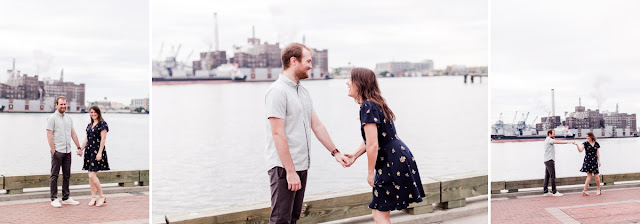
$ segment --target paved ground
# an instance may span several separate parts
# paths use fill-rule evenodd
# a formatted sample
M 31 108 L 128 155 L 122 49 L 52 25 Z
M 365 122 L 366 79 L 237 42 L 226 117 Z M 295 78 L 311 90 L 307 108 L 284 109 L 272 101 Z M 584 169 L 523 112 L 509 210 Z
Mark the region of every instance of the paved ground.
M 65 205 L 61 208 L 55 208 L 51 206 L 49 199 L 32 199 L 8 201 L 0 202 L 0 224 L 51 223 L 149 223 L 149 197 L 148 192 L 136 193 L 128 193 L 106 194 L 107 202 L 104 206 L 98 207 L 88 206 L 87 204 L 90 200 L 90 196 L 81 196 L 73 197 L 73 191 L 72 196 L 75 200 L 80 202 L 80 205 Z
M 483 195 L 467 199 L 467 203 L 465 207 L 456 208 L 447 210 L 443 210 L 439 209 L 431 213 L 416 215 L 411 215 L 401 211 L 392 211 L 390 217 L 391 223 L 398 224 L 413 224 L 422 223 L 426 224 L 433 223 L 443 223 L 447 224 L 460 223 L 464 223 L 477 224 L 488 223 L 488 195 Z M 328 222 L 324 224 L 375 224 L 375 223 L 371 215 L 363 216 Z
M 605 223 L 640 223 L 640 188 L 635 188 L 603 190 L 600 196 L 595 196 L 595 189 L 589 192 L 590 196 L 582 196 L 581 193 L 567 193 L 561 197 L 545 197 L 540 194 L 533 196 L 527 196 L 510 199 L 506 198 L 493 199 L 491 202 L 491 223 Z

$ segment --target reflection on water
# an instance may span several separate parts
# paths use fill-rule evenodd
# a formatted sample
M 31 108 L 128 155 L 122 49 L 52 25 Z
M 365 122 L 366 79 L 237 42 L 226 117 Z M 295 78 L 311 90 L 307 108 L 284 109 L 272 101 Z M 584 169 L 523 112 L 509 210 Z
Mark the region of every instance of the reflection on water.
M 236 83 L 209 85 L 153 86 L 153 191 L 153 213 L 157 215 L 229 205 L 271 200 L 267 172 L 264 161 L 265 135 L 264 94 L 270 82 L 257 83 Z M 409 146 L 416 158 L 421 174 L 425 177 L 487 169 L 487 79 L 481 84 L 463 84 L 463 77 L 431 77 L 427 78 L 396 78 L 379 80 L 383 95 L 398 118 L 396 124 L 400 138 Z M 302 83 L 310 92 L 318 115 L 327 128 L 336 146 L 343 152 L 354 152 L 361 142 L 358 106 L 347 94 L 346 79 L 303 81 Z M 308 178 L 307 195 L 366 186 L 366 154 L 350 168 L 343 168 L 332 158 L 327 150 L 314 138 L 311 153 L 311 165 Z

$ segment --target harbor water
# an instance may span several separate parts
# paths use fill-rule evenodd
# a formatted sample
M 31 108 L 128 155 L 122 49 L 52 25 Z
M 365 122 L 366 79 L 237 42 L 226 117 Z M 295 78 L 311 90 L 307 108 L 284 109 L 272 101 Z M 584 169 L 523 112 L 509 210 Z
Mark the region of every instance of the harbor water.
M 544 157 L 544 141 L 527 142 L 491 143 L 491 181 L 501 181 L 535 179 L 543 179 L 545 174 Z M 640 138 L 608 138 L 597 140 L 600 146 L 600 153 L 602 166 L 598 169 L 601 174 L 611 174 L 640 172 Z M 575 145 L 571 144 L 555 144 L 556 157 L 555 161 L 556 177 L 561 177 L 586 176 L 586 174 L 579 171 L 582 166 L 585 152 L 579 153 Z M 587 140 L 584 139 L 575 139 L 576 142 L 580 144 Z
M 0 175 L 14 175 L 49 174 L 51 167 L 51 156 L 46 134 L 47 119 L 51 113 L 0 113 Z M 111 170 L 128 170 L 149 169 L 149 114 L 117 114 L 103 113 L 103 117 L 109 126 L 109 130 L 105 147 L 109 157 L 109 163 Z M 80 145 L 86 137 L 86 128 L 90 121 L 89 113 L 72 113 L 67 115 L 71 117 Z M 81 158 L 77 156 L 73 149 L 72 164 L 71 168 L 72 172 L 81 172 L 83 163 Z M 75 144 L 71 143 L 72 147 L 75 148 Z
M 271 82 L 240 82 L 221 84 L 168 85 L 153 86 L 152 106 L 154 106 L 152 152 L 153 215 L 157 215 L 213 208 L 223 206 L 270 201 L 269 178 L 264 160 L 266 119 L 264 109 L 264 94 Z M 440 176 L 487 169 L 487 128 L 488 78 L 483 78 L 482 82 L 463 84 L 463 77 L 413 77 L 409 78 L 379 78 L 382 94 L 397 117 L 396 126 L 399 136 L 409 147 L 416 159 L 422 177 Z M 353 152 L 362 141 L 359 118 L 359 105 L 347 95 L 346 79 L 301 81 L 310 92 L 317 114 L 326 127 L 333 141 L 342 152 Z M 367 163 L 365 154 L 350 168 L 342 168 L 317 139 L 313 138 L 311 146 L 311 160 L 306 191 L 306 195 L 366 187 Z

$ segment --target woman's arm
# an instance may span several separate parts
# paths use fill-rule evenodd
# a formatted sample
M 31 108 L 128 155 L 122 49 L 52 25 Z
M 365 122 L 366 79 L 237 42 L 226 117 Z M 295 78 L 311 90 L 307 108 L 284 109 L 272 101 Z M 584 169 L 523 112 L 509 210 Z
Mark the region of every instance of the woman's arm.
M 350 159 L 350 161 L 347 165 L 347 167 L 351 166 L 357 159 L 359 157 L 366 152 L 366 146 L 364 141 L 362 141 L 360 145 L 353 154 L 348 153 L 344 155 Z
M 106 139 L 107 135 L 107 130 L 102 130 L 100 134 L 101 138 L 100 143 L 100 147 L 98 153 L 96 157 L 96 160 L 99 161 L 102 159 L 102 152 L 103 152 Z
M 364 130 L 366 138 L 366 149 L 368 161 L 368 175 L 367 180 L 370 186 L 375 187 L 373 183 L 374 179 L 375 169 L 375 165 L 377 160 L 378 152 L 377 125 L 374 123 L 369 123 L 364 125 Z
M 576 146 L 579 152 L 581 153 L 584 149 L 584 145 L 576 144 Z
M 77 150 L 77 154 L 78 156 L 82 156 L 82 152 L 84 149 L 86 145 L 88 136 L 85 136 L 85 140 L 84 138 L 83 142 L 80 147 L 82 148 Z
M 599 152 L 599 148 L 597 148 L 597 157 L 598 165 L 600 168 L 601 165 Z

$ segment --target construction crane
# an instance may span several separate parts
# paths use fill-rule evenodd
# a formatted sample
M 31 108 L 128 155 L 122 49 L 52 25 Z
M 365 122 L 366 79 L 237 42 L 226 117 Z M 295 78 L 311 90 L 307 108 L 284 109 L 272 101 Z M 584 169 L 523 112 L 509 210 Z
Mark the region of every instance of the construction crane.
M 523 122 L 523 123 L 526 128 L 526 120 L 527 120 L 530 113 L 531 112 L 527 112 L 527 114 L 524 119 Z
M 512 124 L 516 124 L 517 113 L 518 113 L 516 110 L 513 121 L 512 120 Z

